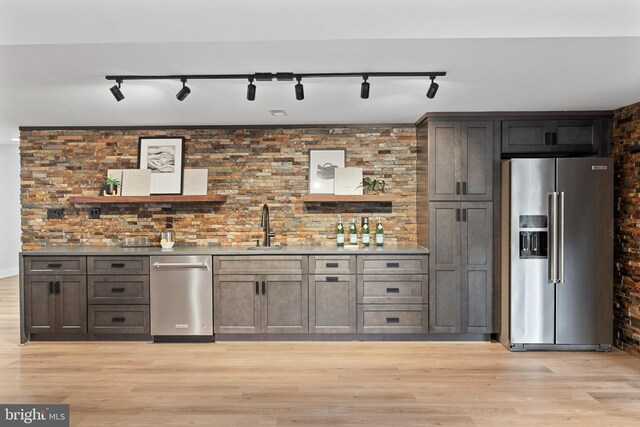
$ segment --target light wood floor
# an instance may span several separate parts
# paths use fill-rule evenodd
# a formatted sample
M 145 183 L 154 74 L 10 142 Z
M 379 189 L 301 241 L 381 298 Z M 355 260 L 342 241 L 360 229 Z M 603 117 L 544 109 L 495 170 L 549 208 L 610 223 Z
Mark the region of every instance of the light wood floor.
M 640 359 L 617 350 L 610 353 L 510 353 L 496 343 L 264 343 L 168 344 L 132 343 L 34 343 L 18 346 L 18 279 L 0 279 L 0 403 L 70 403 L 72 425 L 90 426 L 185 425 L 227 426 L 333 425 L 374 426 L 455 425 L 640 426 Z

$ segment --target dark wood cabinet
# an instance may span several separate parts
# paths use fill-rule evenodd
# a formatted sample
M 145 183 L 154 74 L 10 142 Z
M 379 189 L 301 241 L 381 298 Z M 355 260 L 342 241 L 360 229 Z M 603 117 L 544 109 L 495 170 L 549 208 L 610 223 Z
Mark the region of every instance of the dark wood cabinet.
M 599 152 L 600 146 L 606 138 L 602 135 L 604 123 L 602 119 L 594 118 L 560 118 L 558 119 L 540 119 L 536 120 L 514 119 L 502 121 L 502 153 L 509 154 L 595 154 Z
M 492 333 L 493 257 L 493 204 L 489 202 L 431 202 L 430 209 L 431 232 L 430 237 L 430 280 L 429 303 L 430 310 L 429 327 L 431 332 L 442 333 Z
M 86 279 L 85 275 L 27 275 L 24 279 L 26 333 L 87 333 Z
M 493 200 L 493 156 L 494 150 L 493 121 L 430 121 L 428 125 L 429 191 L 429 200 L 444 201 L 452 200 L 461 201 L 474 200 L 478 201 Z
M 214 276 L 214 332 L 220 333 L 308 333 L 308 285 L 303 274 L 286 274 L 280 275 L 274 274 L 260 275 L 227 274 Z

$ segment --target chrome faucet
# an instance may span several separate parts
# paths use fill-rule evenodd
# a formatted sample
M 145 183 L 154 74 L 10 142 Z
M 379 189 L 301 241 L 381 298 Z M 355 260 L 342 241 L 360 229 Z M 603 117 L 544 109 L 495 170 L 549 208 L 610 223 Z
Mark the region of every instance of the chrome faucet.
M 264 231 L 263 246 L 267 247 L 271 246 L 271 237 L 275 237 L 275 233 L 270 230 L 269 212 L 269 208 L 267 204 L 264 204 L 262 208 L 262 213 L 261 226 Z

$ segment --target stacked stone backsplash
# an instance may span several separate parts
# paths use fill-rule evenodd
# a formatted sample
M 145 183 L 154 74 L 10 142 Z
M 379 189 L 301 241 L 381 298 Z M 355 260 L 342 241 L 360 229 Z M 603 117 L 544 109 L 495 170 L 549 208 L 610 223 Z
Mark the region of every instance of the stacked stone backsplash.
M 615 258 L 616 264 L 614 283 L 614 343 L 630 353 L 640 356 L 640 103 L 617 109 L 614 114 L 613 145 L 613 154 L 615 158 L 616 176 Z
M 124 236 L 145 236 L 155 243 L 168 215 L 174 217 L 178 244 L 203 245 L 249 245 L 261 237 L 260 219 L 262 204 L 269 203 L 272 229 L 277 233 L 274 242 L 290 245 L 305 244 L 334 245 L 336 223 L 339 213 L 346 219 L 363 216 L 382 217 L 388 244 L 416 244 L 416 136 L 414 127 L 319 127 L 315 128 L 191 128 L 110 130 L 106 129 L 60 130 L 22 129 L 20 149 L 21 165 L 22 250 L 61 245 L 119 245 Z M 101 219 L 88 219 L 89 205 L 73 205 L 66 200 L 73 195 L 99 195 L 108 169 L 137 168 L 138 140 L 140 136 L 181 136 L 185 138 L 185 168 L 205 168 L 209 170 L 208 193 L 226 195 L 226 203 L 150 204 L 101 204 Z M 308 193 L 309 149 L 324 149 L 346 148 L 347 167 L 363 167 L 364 176 L 381 177 L 387 182 L 387 192 L 398 197 L 392 204 L 362 203 L 303 203 L 301 197 Z M 64 208 L 63 219 L 47 219 L 47 208 Z

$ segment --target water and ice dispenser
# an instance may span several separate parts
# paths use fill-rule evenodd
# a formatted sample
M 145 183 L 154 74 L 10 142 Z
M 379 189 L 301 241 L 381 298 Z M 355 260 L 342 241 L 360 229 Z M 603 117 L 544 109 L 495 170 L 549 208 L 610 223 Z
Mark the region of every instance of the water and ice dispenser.
M 548 225 L 547 216 L 543 215 L 519 215 L 519 242 L 520 248 L 519 253 L 521 259 L 534 259 L 547 258 L 548 250 Z

